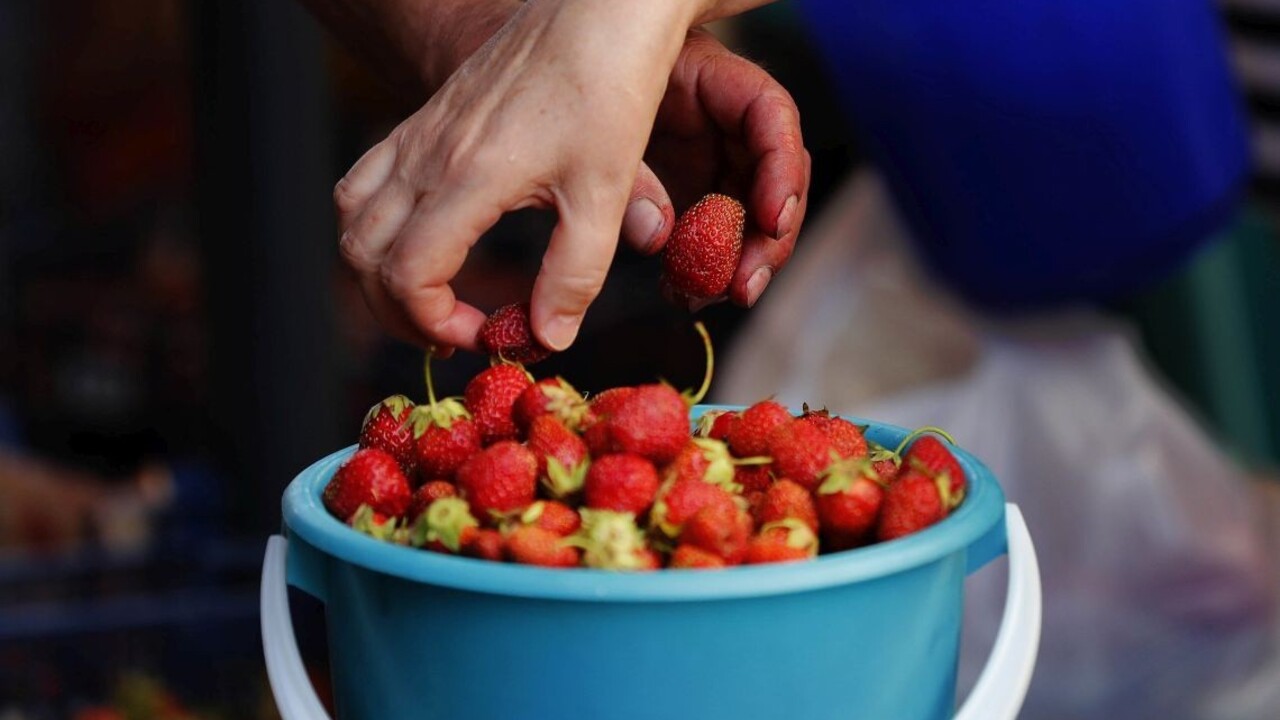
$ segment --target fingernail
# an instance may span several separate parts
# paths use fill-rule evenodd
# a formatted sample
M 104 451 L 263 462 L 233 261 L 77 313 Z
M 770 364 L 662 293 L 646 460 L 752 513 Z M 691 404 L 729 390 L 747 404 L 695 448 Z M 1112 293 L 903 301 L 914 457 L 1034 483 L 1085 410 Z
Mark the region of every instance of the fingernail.
M 577 336 L 580 325 L 580 318 L 572 315 L 554 315 L 549 321 L 545 333 L 547 342 L 553 351 L 562 351 L 568 348 Z
M 664 219 L 662 211 L 654 202 L 646 198 L 639 198 L 628 205 L 623 221 L 623 232 L 629 238 L 638 239 L 640 248 L 642 252 L 646 251 L 651 248 L 659 233 L 663 229 Z
M 771 269 L 767 267 L 763 267 L 756 270 L 749 279 L 746 286 L 748 307 L 752 308 L 771 280 L 773 273 Z
M 792 195 L 786 201 L 777 218 L 776 227 L 778 228 L 774 239 L 780 239 L 786 236 L 792 229 L 796 208 L 798 204 L 798 196 Z

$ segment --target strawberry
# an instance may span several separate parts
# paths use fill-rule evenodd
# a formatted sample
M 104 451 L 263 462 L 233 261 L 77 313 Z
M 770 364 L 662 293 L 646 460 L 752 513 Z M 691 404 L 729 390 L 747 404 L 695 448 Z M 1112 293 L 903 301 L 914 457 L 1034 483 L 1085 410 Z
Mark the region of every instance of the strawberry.
M 394 541 L 399 528 L 398 519 L 373 510 L 368 504 L 362 504 L 351 517 L 348 523 L 353 529 L 379 540 L 388 541 Z
M 550 531 L 535 525 L 522 525 L 512 530 L 505 538 L 505 552 L 507 557 L 516 563 L 549 567 L 573 567 L 579 563 L 580 555 L 579 549 L 565 542 L 564 538 Z
M 895 451 L 886 448 L 877 443 L 868 441 L 868 460 L 872 463 L 872 467 L 880 481 L 881 485 L 886 487 L 894 481 L 900 470 L 901 459 Z
M 469 382 L 464 391 L 465 405 L 472 415 L 481 436 L 482 444 L 487 446 L 501 440 L 516 439 L 519 433 L 512 414 L 516 399 L 533 381 L 521 366 L 507 363 L 499 363 L 479 373 Z
M 921 470 L 908 469 L 887 489 L 881 509 L 880 518 L 876 530 L 876 538 L 882 542 L 914 533 L 938 522 L 946 516 L 950 490 L 950 482 L 945 473 L 933 478 Z
M 468 459 L 457 472 L 458 485 L 477 517 L 484 519 L 491 518 L 493 512 L 502 513 L 526 507 L 534 501 L 537 487 L 537 460 L 532 452 L 515 441 L 503 440 L 492 445 Z
M 582 489 L 590 462 L 586 444 L 581 437 L 574 433 L 552 415 L 542 415 L 534 418 L 530 426 L 526 445 L 534 454 L 538 464 L 538 475 L 541 483 L 554 498 L 562 499 L 573 496 Z
M 688 440 L 682 450 L 666 469 L 666 474 L 675 476 L 676 480 L 698 480 L 723 487 L 731 492 L 738 492 L 741 488 L 735 482 L 735 465 L 726 445 L 721 441 L 696 437 Z
M 406 477 L 413 477 L 416 469 L 416 456 L 411 429 L 406 425 L 410 414 L 414 407 L 414 403 L 403 395 L 394 395 L 386 398 L 370 409 L 363 420 L 359 440 L 359 447 L 380 449 L 390 454 L 399 462 Z
M 410 502 L 411 492 L 409 483 L 399 464 L 391 454 L 371 447 L 355 452 L 337 471 L 324 490 L 322 498 L 327 509 L 335 516 L 344 521 L 348 521 L 362 505 L 369 505 L 373 511 L 389 517 L 398 517 L 404 514 Z
M 625 386 L 607 389 L 594 397 L 589 401 L 588 411 L 582 422 L 583 438 L 593 456 L 603 455 L 613 451 L 608 421 L 626 401 L 636 393 L 636 387 Z
M 849 458 L 834 463 L 823 473 L 823 480 L 817 491 L 817 507 L 825 546 L 832 550 L 850 549 L 863 543 L 875 527 L 884 499 L 885 491 L 871 463 L 864 458 Z
M 593 444 L 593 439 L 589 437 L 588 444 L 594 454 L 598 445 L 606 451 L 631 453 L 642 456 L 660 466 L 672 461 L 686 444 L 690 434 L 689 410 L 705 396 L 709 388 L 714 366 L 713 350 L 709 336 L 702 323 L 696 323 L 695 328 L 702 338 L 706 352 L 706 367 L 702 385 L 698 391 L 681 393 L 663 383 L 640 386 L 624 399 L 605 422 L 604 431 L 606 438 Z
M 479 528 L 464 534 L 462 546 L 462 554 L 468 557 L 492 561 L 503 561 L 505 541 L 501 533 L 497 530 L 485 528 Z
M 460 552 L 472 534 L 478 530 L 479 522 L 472 514 L 466 501 L 457 497 L 444 497 L 434 501 L 412 526 L 410 537 L 410 544 L 438 552 L 455 554 Z
M 745 559 L 747 564 L 757 564 L 787 562 L 811 559 L 816 556 L 818 548 L 818 540 L 812 529 L 802 522 L 793 518 L 766 524 L 750 542 Z
M 745 215 L 743 207 L 737 200 L 721 194 L 709 194 L 685 211 L 677 221 L 663 252 L 664 282 L 679 295 L 691 299 L 717 298 L 724 294 L 735 272 L 741 256 Z
M 695 434 L 700 437 L 708 438 L 727 442 L 728 436 L 740 416 L 735 412 L 715 410 L 704 413 L 698 420 Z
M 868 447 L 862 431 L 858 426 L 847 420 L 830 414 L 827 410 L 810 411 L 806 404 L 803 415 L 796 421 L 811 424 L 829 437 L 833 449 L 842 458 L 861 458 L 867 455 Z
M 583 550 L 582 561 L 586 567 L 615 570 L 651 570 L 661 567 L 661 557 L 645 545 L 644 536 L 636 524 L 633 513 L 586 508 L 581 511 L 582 527 L 568 542 Z
M 550 355 L 551 351 L 541 345 L 533 334 L 530 322 L 528 303 L 516 303 L 501 307 L 489 315 L 481 327 L 478 338 L 480 347 L 487 353 L 509 361 L 525 364 L 531 364 L 541 361 Z
M 655 500 L 649 523 L 669 538 L 675 538 L 679 536 L 685 524 L 696 513 L 709 505 L 721 505 L 736 507 L 733 495 L 722 487 L 696 479 L 679 479 L 669 476 L 663 483 Z
M 660 484 L 658 474 L 652 463 L 640 456 L 631 454 L 611 454 L 594 459 L 587 472 L 584 489 L 585 505 L 591 508 L 627 512 L 639 515 L 645 512 L 653 502 Z
M 902 463 L 907 468 L 922 471 L 931 476 L 938 478 L 944 478 L 950 483 L 946 497 L 948 502 L 946 510 L 951 511 L 963 501 L 967 486 L 965 474 L 959 462 L 938 437 L 920 433 L 931 432 L 942 434 L 949 442 L 954 443 L 949 436 L 934 428 L 921 428 L 912 433 L 915 438 L 902 457 Z M 910 435 L 904 443 L 912 439 Z
M 457 398 L 448 398 L 436 401 L 430 368 L 432 353 L 428 352 L 424 364 L 424 374 L 428 392 L 428 404 L 415 407 L 409 415 L 408 422 L 415 449 L 415 455 L 419 476 L 425 479 L 441 478 L 450 480 L 464 461 L 480 450 L 480 433 L 467 410 Z
M 700 509 L 685 525 L 680 534 L 680 544 L 696 546 L 715 554 L 729 564 L 739 564 L 745 555 L 754 527 L 751 517 L 735 505 L 715 504 Z
M 776 402 L 767 400 L 756 403 L 745 410 L 730 429 L 727 442 L 732 452 L 739 457 L 770 455 L 769 440 L 774 430 L 781 425 L 789 424 L 793 419 L 786 407 Z
M 589 407 L 583 396 L 561 377 L 541 379 L 524 389 L 517 399 L 513 408 L 513 418 L 518 428 L 527 433 L 534 418 L 543 415 L 552 415 L 572 430 L 580 430 L 588 415 Z
M 737 465 L 734 469 L 734 483 L 741 487 L 743 495 L 754 492 L 764 492 L 774 481 L 769 463 L 759 465 Z
M 718 555 L 695 545 L 682 545 L 677 546 L 671 557 L 669 567 L 675 569 L 707 569 L 722 568 L 726 566 L 726 561 Z
M 453 497 L 457 495 L 457 489 L 452 483 L 441 480 L 432 480 L 421 485 L 414 491 L 405 516 L 411 519 L 416 519 L 436 500 L 446 497 Z
M 758 524 L 765 525 L 790 518 L 801 521 L 812 530 L 817 531 L 819 524 L 819 517 L 812 495 L 802 486 L 788 479 L 780 479 L 771 485 L 765 492 L 762 499 L 755 509 L 755 519 Z
M 810 491 L 818 485 L 820 473 L 837 457 L 829 437 L 811 423 L 792 422 L 778 426 L 771 434 L 769 440 L 769 454 L 773 459 L 773 471 L 776 477 L 786 477 Z
M 577 511 L 565 504 L 554 500 L 538 500 L 525 509 L 519 516 L 519 523 L 525 525 L 534 525 L 561 537 L 566 537 L 575 533 L 581 527 L 581 519 Z

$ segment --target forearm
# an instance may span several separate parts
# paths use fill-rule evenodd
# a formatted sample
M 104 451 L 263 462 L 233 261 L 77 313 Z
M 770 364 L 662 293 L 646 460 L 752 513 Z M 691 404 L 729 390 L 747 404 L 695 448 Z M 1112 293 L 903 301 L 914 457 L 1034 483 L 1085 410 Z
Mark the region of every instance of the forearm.
M 413 94 L 416 101 L 421 101 L 436 91 L 458 66 L 499 29 L 522 4 L 519 0 L 300 0 L 344 45 L 371 65 L 376 72 L 399 91 Z

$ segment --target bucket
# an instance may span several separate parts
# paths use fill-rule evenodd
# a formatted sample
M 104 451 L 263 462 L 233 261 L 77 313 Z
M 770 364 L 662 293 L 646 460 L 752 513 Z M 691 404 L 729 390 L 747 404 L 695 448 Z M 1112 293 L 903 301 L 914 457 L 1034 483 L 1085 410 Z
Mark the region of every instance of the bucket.
M 544 569 L 445 555 L 389 544 L 354 532 L 328 513 L 320 500 L 323 488 L 354 447 L 315 462 L 292 481 L 283 498 L 284 533 L 268 541 L 262 581 L 262 631 L 270 684 L 284 720 L 319 720 L 328 716 L 307 679 L 291 626 L 286 585 L 297 587 L 325 603 L 335 709 L 343 720 L 380 718 L 562 720 L 666 718 L 939 720 L 953 716 L 965 576 L 1008 550 L 1011 572 L 1003 621 L 986 668 L 956 718 L 994 720 L 1017 717 L 1033 669 L 1040 633 L 1040 583 L 1034 550 L 1022 517 L 981 462 L 959 449 L 955 453 L 970 482 L 966 501 L 947 519 L 912 536 L 798 563 L 704 571 L 625 573 L 583 569 Z M 892 448 L 908 433 L 903 429 L 869 422 L 867 437 Z

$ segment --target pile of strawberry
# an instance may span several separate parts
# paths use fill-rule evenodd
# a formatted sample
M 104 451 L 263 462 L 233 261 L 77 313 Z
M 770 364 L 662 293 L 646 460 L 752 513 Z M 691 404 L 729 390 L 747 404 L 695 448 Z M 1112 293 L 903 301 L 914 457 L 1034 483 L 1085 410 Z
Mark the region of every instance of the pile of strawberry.
M 799 417 L 769 399 L 738 412 L 709 412 L 691 429 L 691 409 L 708 391 L 712 368 L 711 344 L 701 324 L 697 326 L 707 348 L 707 373 L 699 392 L 681 392 L 664 383 L 608 389 L 588 399 L 561 378 L 534 379 L 522 364 L 499 358 L 469 382 L 462 398 L 435 399 L 427 356 L 428 403 L 419 405 L 398 394 L 373 407 L 364 420 L 357 450 L 337 472 L 322 494 L 331 514 L 372 537 L 431 551 L 542 566 L 613 569 L 704 568 L 798 560 L 904 536 L 942 520 L 964 499 L 966 476 L 936 429 L 922 428 L 891 450 L 866 439 L 862 427 L 823 411 L 805 410 Z M 527 309 L 514 305 L 497 312 L 507 346 L 518 349 L 529 340 Z

